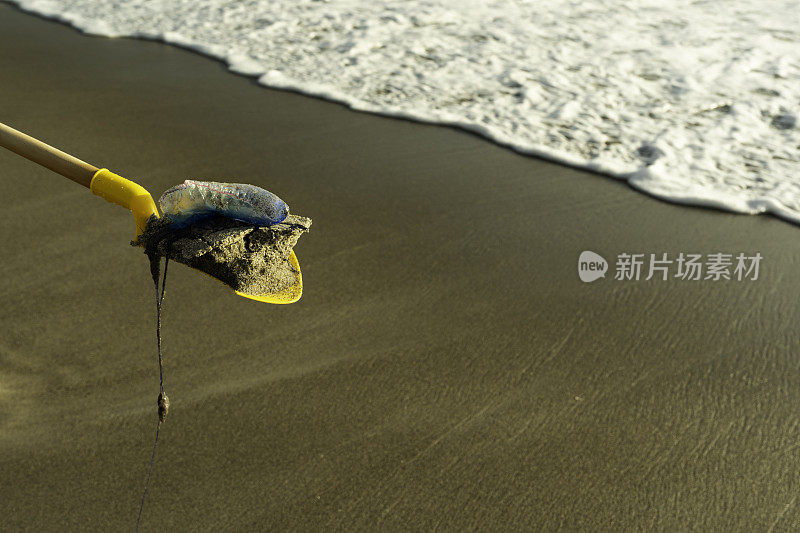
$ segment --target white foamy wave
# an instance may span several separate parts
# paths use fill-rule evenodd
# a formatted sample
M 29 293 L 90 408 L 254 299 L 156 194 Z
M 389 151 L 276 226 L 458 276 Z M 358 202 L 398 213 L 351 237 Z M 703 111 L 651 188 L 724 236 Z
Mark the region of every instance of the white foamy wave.
M 25 9 L 63 20 L 89 33 L 111 37 L 130 36 L 164 40 L 225 60 L 235 72 L 257 77 L 266 86 L 291 89 L 346 103 L 354 109 L 464 127 L 518 150 L 627 179 L 634 187 L 670 201 L 713 206 L 745 213 L 770 212 L 800 224 L 800 8 L 791 0 L 730 0 L 722 4 L 713 1 L 597 0 L 536 2 L 524 0 L 409 0 L 405 2 L 330 0 L 12 0 Z

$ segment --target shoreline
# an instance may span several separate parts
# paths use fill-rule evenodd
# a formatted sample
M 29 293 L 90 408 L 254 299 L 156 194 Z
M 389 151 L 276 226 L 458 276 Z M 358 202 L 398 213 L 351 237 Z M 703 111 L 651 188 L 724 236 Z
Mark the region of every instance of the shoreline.
M 752 217 L 655 201 L 615 180 L 524 156 L 458 130 L 353 112 L 343 106 L 254 84 L 198 54 L 153 41 L 92 39 L 63 25 L 0 4 L 0 49 L 14 52 L 0 55 L 0 100 L 7 104 L 3 122 L 141 184 L 154 195 L 185 179 L 236 179 L 270 189 L 315 224 L 295 249 L 303 270 L 304 296 L 295 305 L 271 306 L 247 300 L 186 267 L 170 268 L 163 320 L 165 387 L 172 405 L 158 448 L 141 526 L 175 529 L 375 530 L 570 529 L 745 530 L 800 527 L 795 495 L 800 393 L 796 359 L 799 287 L 795 281 L 797 228 L 773 217 Z M 0 529 L 123 529 L 134 525 L 156 423 L 155 309 L 146 258 L 128 245 L 134 229 L 130 214 L 37 165 L 2 150 L 0 180 L 15 196 L 2 213 L 4 249 L 0 340 L 0 467 L 5 475 Z M 760 252 L 764 259 L 757 282 L 578 280 L 576 263 L 583 250 L 593 250 L 611 262 L 620 253 Z
M 607 163 L 585 160 L 568 151 L 558 150 L 546 145 L 522 146 L 511 140 L 502 140 L 508 135 L 490 132 L 486 127 L 456 118 L 426 117 L 425 112 L 381 109 L 378 105 L 362 101 L 335 88 L 326 86 L 316 89 L 311 86 L 299 89 L 296 81 L 277 79 L 265 82 L 263 72 L 254 73 L 248 72 L 248 67 L 237 66 L 234 59 L 228 55 L 219 53 L 205 44 L 170 40 L 165 35 L 151 36 L 108 35 L 101 33 L 94 33 L 79 21 L 65 17 L 64 13 L 49 13 L 38 11 L 18 3 L 25 0 L 5 0 L 10 7 L 20 12 L 65 25 L 86 36 L 116 39 L 128 39 L 169 45 L 219 63 L 232 74 L 250 79 L 254 83 L 270 90 L 283 91 L 339 105 L 351 111 L 419 124 L 451 128 L 489 142 L 518 154 L 611 179 L 624 182 L 631 190 L 667 203 L 753 216 L 764 215 L 775 217 L 794 226 L 800 226 L 800 215 L 784 205 L 781 200 L 774 198 L 740 198 L 731 190 L 711 192 L 704 190 L 686 190 L 679 184 L 669 182 L 661 184 L 656 177 L 660 171 L 651 171 L 648 166 L 632 171 L 620 171 L 624 164 L 618 161 Z

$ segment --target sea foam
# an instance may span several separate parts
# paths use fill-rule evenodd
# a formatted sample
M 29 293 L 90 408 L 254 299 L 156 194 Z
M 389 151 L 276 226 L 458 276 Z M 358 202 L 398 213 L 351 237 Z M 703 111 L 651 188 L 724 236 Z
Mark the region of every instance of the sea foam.
M 800 13 L 795 2 L 786 0 L 673 1 L 637 0 L 553 0 L 546 2 L 519 0 L 409 0 L 405 2 L 332 0 L 12 0 L 22 8 L 72 24 L 87 33 L 111 37 L 129 36 L 167 41 L 226 61 L 232 71 L 255 77 L 265 86 L 289 89 L 345 103 L 354 109 L 461 127 L 523 152 L 626 179 L 633 187 L 667 200 L 749 213 L 769 212 L 800 224 Z

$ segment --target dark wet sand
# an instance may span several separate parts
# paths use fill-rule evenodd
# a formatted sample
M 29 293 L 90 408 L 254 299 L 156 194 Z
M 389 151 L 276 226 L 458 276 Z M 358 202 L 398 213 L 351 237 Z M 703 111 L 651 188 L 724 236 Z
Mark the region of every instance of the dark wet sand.
M 264 88 L 197 54 L 152 42 L 93 38 L 0 4 L 0 120 L 143 184 L 154 196 L 187 178 L 247 181 L 274 191 L 315 224 L 297 246 L 306 292 L 298 304 L 274 307 L 237 297 L 222 285 L 181 265 L 170 269 L 164 316 L 165 382 L 172 406 L 161 437 L 141 530 L 311 531 L 620 530 L 784 531 L 800 528 L 800 378 L 798 228 L 768 217 L 750 217 L 666 204 L 632 191 L 623 183 L 519 155 L 463 132 L 351 112 L 338 105 Z M 2 273 L 0 290 L 0 531 L 133 530 L 152 443 L 158 390 L 153 289 L 145 256 L 128 245 L 135 229 L 130 215 L 67 180 L 5 151 L 0 151 Z M 758 282 L 613 281 L 579 282 L 576 257 L 587 248 L 614 259 L 619 252 L 760 252 L 764 257 Z

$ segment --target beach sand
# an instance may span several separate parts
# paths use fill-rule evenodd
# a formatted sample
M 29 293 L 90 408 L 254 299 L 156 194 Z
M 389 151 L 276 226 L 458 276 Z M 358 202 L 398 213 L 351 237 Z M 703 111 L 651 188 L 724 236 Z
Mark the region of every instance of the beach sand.
M 625 530 L 785 531 L 800 528 L 800 446 L 798 228 L 770 217 L 750 217 L 668 204 L 637 193 L 622 182 L 523 156 L 462 131 L 351 112 L 342 106 L 263 87 L 200 55 L 151 41 L 96 38 L 0 4 L 0 121 L 143 184 L 154 196 L 185 179 L 250 182 L 273 191 L 315 224 L 295 249 L 304 273 L 305 295 L 296 305 L 272 306 L 236 297 L 230 289 L 183 265 L 170 266 L 164 311 L 165 387 L 172 404 L 160 438 L 141 530 L 312 531 Z M 158 388 L 153 287 L 145 255 L 129 246 L 135 226 L 129 214 L 76 184 L 0 149 L 0 181 L 3 191 L 0 335 L 0 531 L 130 530 L 134 527 L 155 429 Z M 761 272 L 757 281 L 615 281 L 612 274 L 589 285 L 578 280 L 577 257 L 591 249 L 612 262 L 618 253 L 762 253 Z

